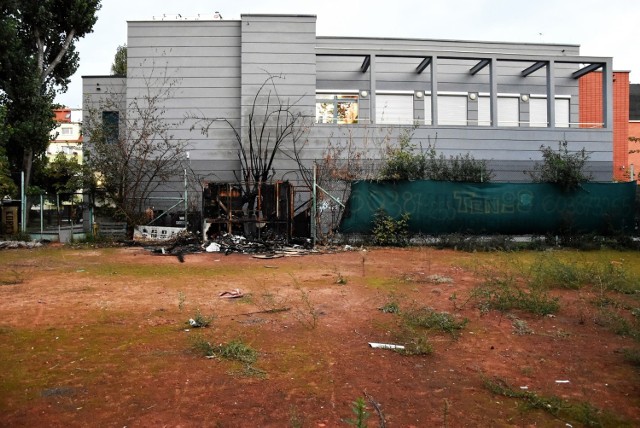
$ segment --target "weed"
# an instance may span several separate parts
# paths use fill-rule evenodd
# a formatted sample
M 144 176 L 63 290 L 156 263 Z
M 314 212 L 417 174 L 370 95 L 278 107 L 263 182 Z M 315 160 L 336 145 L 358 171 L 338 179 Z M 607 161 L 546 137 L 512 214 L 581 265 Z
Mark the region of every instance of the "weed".
M 0 279 L 0 286 L 11 285 L 16 285 L 24 283 L 24 275 L 19 271 L 15 269 L 11 269 L 10 272 L 5 272 L 6 277 Z
M 493 278 L 488 278 L 484 283 L 474 288 L 472 292 L 472 298 L 478 302 L 478 306 L 483 314 L 493 309 L 502 312 L 506 312 L 514 309 L 518 309 L 540 315 L 546 315 L 554 313 L 559 310 L 558 298 L 551 297 L 545 292 L 537 288 L 533 288 L 527 291 L 525 291 L 518 287 L 516 279 L 512 276 L 508 275 L 500 277 L 494 274 Z
M 394 351 L 403 355 L 414 356 L 418 356 L 431 355 L 433 352 L 433 347 L 426 336 L 422 335 L 417 335 L 413 334 L 409 339 L 404 341 L 404 349 L 395 349 Z
M 181 291 L 179 291 L 178 294 L 178 308 L 181 312 L 183 310 L 185 301 L 186 301 L 186 295 Z
M 625 349 L 622 351 L 625 361 L 635 366 L 640 367 L 640 349 Z
M 193 342 L 193 348 L 197 353 L 202 354 L 207 357 L 213 357 L 242 362 L 247 365 L 250 365 L 256 362 L 258 354 L 257 351 L 245 344 L 240 340 L 233 340 L 226 344 L 212 345 L 201 337 L 196 337 Z
M 355 417 L 353 418 L 345 419 L 344 422 L 352 426 L 359 428 L 367 428 L 367 420 L 370 416 L 370 413 L 366 411 L 367 407 L 364 397 L 360 397 L 354 401 L 351 408 L 353 413 Z
M 391 313 L 396 314 L 400 312 L 400 309 L 398 303 L 394 301 L 391 301 L 382 306 L 380 309 L 383 313 Z
M 516 317 L 511 317 L 512 325 L 514 332 L 514 334 L 519 335 L 528 335 L 533 334 L 533 330 L 529 327 L 527 322 Z
M 420 327 L 432 330 L 433 329 L 448 333 L 455 337 L 458 335 L 459 331 L 463 329 L 469 321 L 466 318 L 460 321 L 459 321 L 452 315 L 447 312 L 437 312 L 433 309 L 424 307 L 407 311 L 402 314 L 406 322 L 413 327 Z
M 303 422 L 304 422 L 302 417 L 295 406 L 291 406 L 290 409 L 290 416 L 289 420 L 291 428 L 302 428 L 303 426 Z
M 599 325 L 604 327 L 612 331 L 618 335 L 630 337 L 636 340 L 640 340 L 640 322 L 637 320 L 630 321 L 622 315 L 607 308 L 604 308 L 600 310 L 595 322 Z
M 347 284 L 347 280 L 339 271 L 337 274 L 336 284 L 341 285 L 345 285 Z
M 187 324 L 194 328 L 205 328 L 210 325 L 214 318 L 213 316 L 209 317 L 204 317 L 198 308 L 195 313 L 193 318 L 189 319 L 186 323 Z
M 310 330 L 314 330 L 317 326 L 318 319 L 320 314 L 311 300 L 309 296 L 309 292 L 303 289 L 303 288 L 296 284 L 296 288 L 297 288 L 300 294 L 300 299 L 302 304 L 302 308 L 297 308 L 294 314 L 298 321 L 306 328 Z
M 521 400 L 525 408 L 542 410 L 550 414 L 566 424 L 578 424 L 589 427 L 614 426 L 618 427 L 631 425 L 614 414 L 599 409 L 586 402 L 574 403 L 562 399 L 556 396 L 545 396 L 529 391 L 517 390 L 512 387 L 504 380 L 499 378 L 489 379 L 483 377 L 483 383 L 485 387 L 494 394 L 514 399 Z

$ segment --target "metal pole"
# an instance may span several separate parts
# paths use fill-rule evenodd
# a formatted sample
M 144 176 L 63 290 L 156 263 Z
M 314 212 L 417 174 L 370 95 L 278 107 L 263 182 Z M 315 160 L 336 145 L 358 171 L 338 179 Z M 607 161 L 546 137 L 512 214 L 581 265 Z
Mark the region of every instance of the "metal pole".
M 317 171 L 317 166 L 314 161 L 313 168 L 313 182 L 312 201 L 311 224 L 311 230 L 312 246 L 316 247 L 315 246 L 316 241 L 317 237 L 316 224 L 317 200 L 316 201 Z
M 56 193 L 56 206 L 57 210 L 58 230 L 58 236 L 60 236 L 61 228 L 61 221 L 60 208 L 60 204 L 59 193 Z
M 188 204 L 187 200 L 188 196 L 187 172 L 187 171 L 186 167 L 184 170 L 184 204 L 185 218 L 184 229 L 187 230 L 188 226 Z
M 630 181 L 634 181 L 635 179 L 634 164 L 630 164 Z
M 21 173 L 21 229 L 20 227 L 21 232 L 26 232 L 26 206 L 25 183 L 25 174 L 23 170 Z
M 43 218 L 44 200 L 44 196 L 41 192 L 40 197 L 40 238 L 42 241 L 43 237 L 43 230 L 44 228 L 43 223 L 44 219 Z

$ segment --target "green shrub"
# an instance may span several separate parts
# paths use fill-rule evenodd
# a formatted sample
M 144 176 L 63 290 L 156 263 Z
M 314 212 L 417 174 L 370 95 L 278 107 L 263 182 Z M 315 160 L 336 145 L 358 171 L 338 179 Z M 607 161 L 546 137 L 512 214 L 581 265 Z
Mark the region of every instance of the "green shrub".
M 573 191 L 579 187 L 581 183 L 586 182 L 592 179 L 592 175 L 585 171 L 586 164 L 590 156 L 584 148 L 578 152 L 570 153 L 568 149 L 568 142 L 565 140 L 559 142 L 557 151 L 547 146 L 541 145 L 540 150 L 542 153 L 542 162 L 537 162 L 534 166 L 533 171 L 525 172 L 528 173 L 534 182 L 543 182 L 556 184 L 565 192 Z
M 391 148 L 386 151 L 387 158 L 380 171 L 379 176 L 381 180 L 392 180 L 396 181 L 405 180 L 419 180 L 425 177 L 426 160 L 424 155 L 420 152 L 414 153 L 416 146 L 411 143 L 411 134 L 405 131 L 399 136 L 399 146 L 396 148 Z
M 436 312 L 433 308 L 424 308 L 413 309 L 402 313 L 403 317 L 408 324 L 414 327 L 420 327 L 432 330 L 437 330 L 448 333 L 455 337 L 465 327 L 468 322 L 468 319 L 457 320 L 455 317 L 447 312 Z
M 408 245 L 409 239 L 408 225 L 410 216 L 408 213 L 404 213 L 397 220 L 387 214 L 383 209 L 379 209 L 376 213 L 374 219 L 373 235 L 374 239 L 374 244 L 381 246 L 404 246 Z

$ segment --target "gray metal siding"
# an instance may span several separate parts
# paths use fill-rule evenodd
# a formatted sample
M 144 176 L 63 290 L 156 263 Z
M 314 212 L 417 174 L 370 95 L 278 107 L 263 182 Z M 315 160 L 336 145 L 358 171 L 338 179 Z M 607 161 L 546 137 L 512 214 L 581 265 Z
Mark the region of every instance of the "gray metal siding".
M 145 94 L 148 77 L 153 74 L 159 77 L 154 84 L 160 84 L 164 74 L 176 85 L 170 98 L 164 100 L 165 120 L 175 124 L 173 131 L 174 139 L 189 141 L 190 161 L 202 176 L 211 175 L 211 171 L 218 171 L 221 179 L 233 180 L 232 171 L 236 169 L 235 136 L 229 126 L 222 121 L 213 125 L 208 136 L 202 134 L 195 120 L 187 118 L 194 115 L 212 118 L 223 118 L 239 128 L 240 124 L 241 62 L 241 21 L 157 21 L 153 22 L 130 22 L 128 32 L 128 85 L 127 94 L 129 99 Z

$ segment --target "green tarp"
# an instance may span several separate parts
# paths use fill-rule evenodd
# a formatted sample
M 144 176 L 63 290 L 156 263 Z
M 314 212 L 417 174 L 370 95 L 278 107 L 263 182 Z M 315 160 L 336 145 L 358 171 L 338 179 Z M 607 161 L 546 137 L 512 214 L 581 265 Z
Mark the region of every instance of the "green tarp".
M 409 227 L 411 231 L 429 234 L 453 233 L 492 234 L 542 234 L 568 230 L 577 233 L 603 233 L 633 229 L 636 182 L 620 183 L 585 183 L 576 191 L 565 192 L 550 183 L 462 183 L 430 181 L 384 182 L 359 181 L 352 183 L 352 189 L 339 230 L 344 233 L 371 233 L 375 212 L 381 208 L 389 215 L 397 219 L 405 212 L 410 214 Z

